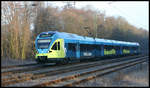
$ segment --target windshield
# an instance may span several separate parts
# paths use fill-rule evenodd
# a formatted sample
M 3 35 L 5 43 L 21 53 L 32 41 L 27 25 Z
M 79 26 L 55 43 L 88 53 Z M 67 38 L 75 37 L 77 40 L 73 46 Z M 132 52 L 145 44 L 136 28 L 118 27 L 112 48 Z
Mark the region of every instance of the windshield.
M 51 40 L 49 39 L 41 39 L 37 41 L 37 43 L 38 49 L 47 49 L 49 47 Z

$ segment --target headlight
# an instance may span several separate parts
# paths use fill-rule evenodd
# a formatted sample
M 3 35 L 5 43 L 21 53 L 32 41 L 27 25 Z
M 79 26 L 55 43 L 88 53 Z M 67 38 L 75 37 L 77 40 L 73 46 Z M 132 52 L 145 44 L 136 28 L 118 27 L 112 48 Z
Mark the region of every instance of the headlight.
M 48 51 L 49 53 L 53 51 Z

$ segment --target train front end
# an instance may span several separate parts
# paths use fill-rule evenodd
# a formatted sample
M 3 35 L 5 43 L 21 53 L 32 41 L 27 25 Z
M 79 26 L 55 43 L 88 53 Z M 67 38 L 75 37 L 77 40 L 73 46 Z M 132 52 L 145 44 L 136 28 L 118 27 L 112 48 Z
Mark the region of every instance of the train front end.
M 55 63 L 59 61 L 64 58 L 65 58 L 64 42 L 64 40 L 57 37 L 57 34 L 53 32 L 44 32 L 40 34 L 39 34 L 36 39 L 35 42 L 35 46 L 37 53 L 36 51 L 36 55 L 35 58 L 38 63 Z

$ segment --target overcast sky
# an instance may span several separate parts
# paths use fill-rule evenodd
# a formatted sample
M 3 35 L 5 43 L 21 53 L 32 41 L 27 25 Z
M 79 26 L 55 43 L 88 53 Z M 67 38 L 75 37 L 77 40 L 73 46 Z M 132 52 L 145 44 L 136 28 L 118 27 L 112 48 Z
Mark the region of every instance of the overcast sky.
M 138 28 L 142 27 L 143 28 L 149 31 L 149 6 L 148 1 L 76 1 L 76 3 L 75 7 L 77 8 L 81 8 L 87 6 L 85 5 L 89 5 L 96 9 L 100 11 L 105 11 L 107 17 L 108 16 L 116 16 L 114 17 L 120 16 L 124 17 L 129 23 L 137 27 Z M 64 1 L 50 1 L 47 3 L 51 3 L 52 6 L 56 6 L 61 7 L 65 5 L 66 4 L 62 2 Z

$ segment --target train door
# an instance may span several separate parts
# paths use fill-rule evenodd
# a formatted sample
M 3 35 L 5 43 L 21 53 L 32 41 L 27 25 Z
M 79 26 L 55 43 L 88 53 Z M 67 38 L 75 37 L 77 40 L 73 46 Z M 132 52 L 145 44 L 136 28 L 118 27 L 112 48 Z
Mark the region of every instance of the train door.
M 64 44 L 64 40 L 63 39 L 59 39 L 58 42 L 58 55 L 60 58 L 64 58 L 66 56 L 65 51 Z
M 58 56 L 58 48 L 57 50 L 58 46 L 58 44 L 59 43 L 55 42 L 52 47 L 51 50 L 51 55 L 52 53 L 51 58 L 57 58 Z
M 67 53 L 68 57 L 72 58 L 76 58 L 76 44 L 70 43 L 68 43 L 68 48 Z

